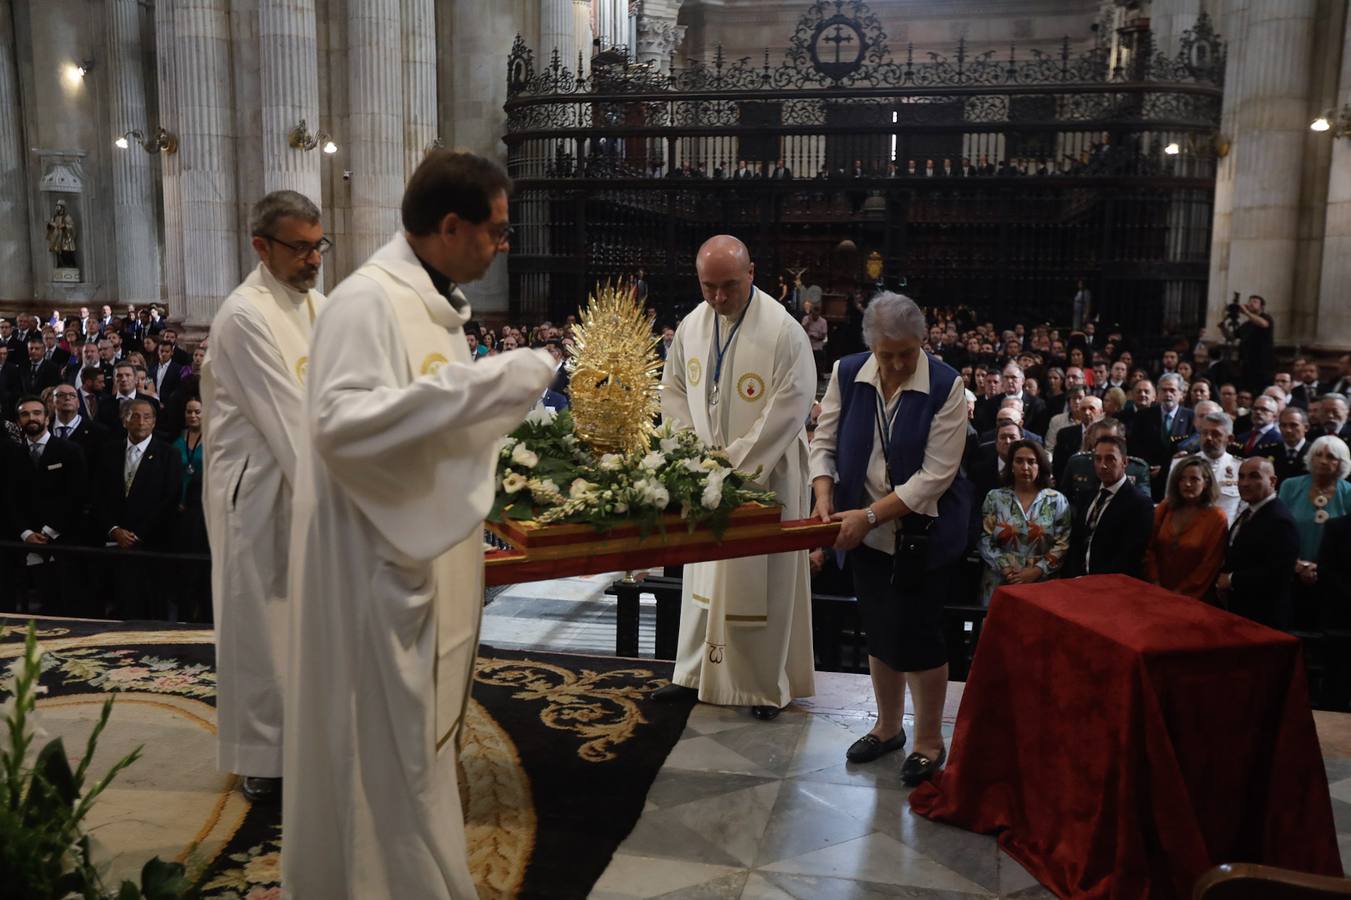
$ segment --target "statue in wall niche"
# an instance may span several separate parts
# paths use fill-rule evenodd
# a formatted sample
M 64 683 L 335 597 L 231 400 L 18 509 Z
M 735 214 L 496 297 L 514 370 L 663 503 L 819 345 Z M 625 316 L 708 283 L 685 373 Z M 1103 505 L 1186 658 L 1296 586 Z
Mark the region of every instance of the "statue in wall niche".
M 56 201 L 55 212 L 46 225 L 46 235 L 49 251 L 55 255 L 55 268 L 76 268 L 76 231 L 74 219 L 68 212 L 64 201 Z

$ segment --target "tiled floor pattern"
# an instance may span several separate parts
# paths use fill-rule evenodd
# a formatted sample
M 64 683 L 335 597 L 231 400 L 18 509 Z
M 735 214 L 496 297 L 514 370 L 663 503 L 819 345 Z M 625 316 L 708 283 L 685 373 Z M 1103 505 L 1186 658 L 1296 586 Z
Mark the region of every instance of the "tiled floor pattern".
M 975 897 L 1051 898 L 993 839 L 929 821 L 912 813 L 896 773 L 905 751 L 864 766 L 846 764 L 843 750 L 871 727 L 871 691 L 865 676 L 818 673 L 817 696 L 794 704 L 772 723 L 753 720 L 747 710 L 699 705 L 649 793 L 646 810 L 591 894 L 597 900 L 658 897 L 674 900 L 881 900 L 887 898 L 947 900 Z M 483 641 L 499 646 L 597 654 L 614 653 L 614 600 L 602 594 L 611 576 L 524 585 L 502 592 L 485 611 Z M 1351 755 L 1344 739 L 1351 717 L 1318 714 L 1343 861 L 1351 871 Z M 652 655 L 653 606 L 647 602 L 640 618 L 640 645 L 643 656 Z M 963 686 L 951 685 L 944 734 L 949 738 Z

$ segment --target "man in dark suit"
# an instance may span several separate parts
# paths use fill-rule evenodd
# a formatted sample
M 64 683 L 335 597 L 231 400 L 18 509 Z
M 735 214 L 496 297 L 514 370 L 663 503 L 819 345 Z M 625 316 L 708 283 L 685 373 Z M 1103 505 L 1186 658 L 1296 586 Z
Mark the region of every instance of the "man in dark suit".
M 95 469 L 99 450 L 113 437 L 108 428 L 83 414 L 81 397 L 76 388 L 65 384 L 57 386 L 53 394 L 55 413 L 49 424 L 49 430 L 56 437 L 75 443 L 84 452 L 86 468 L 92 473 Z M 87 497 L 84 506 L 88 506 Z
M 24 436 L 24 445 L 0 441 L 0 453 L 4 463 L 4 539 L 22 541 L 32 547 L 30 553 L 10 554 L 10 564 L 19 582 L 30 580 L 42 597 L 43 614 L 88 615 L 92 610 L 74 608 L 80 594 L 77 564 L 72 560 L 42 553 L 44 547 L 77 542 L 81 515 L 88 484 L 84 454 L 75 443 L 48 434 L 46 408 L 40 397 L 26 396 L 18 404 L 18 421 Z
M 41 337 L 44 348 L 44 359 L 51 362 L 55 363 L 59 370 L 63 368 L 70 359 L 71 352 L 59 346 L 59 337 L 56 331 L 49 326 L 42 329 Z
M 45 388 L 54 386 L 60 382 L 60 366 L 45 358 L 45 347 L 41 337 L 34 335 L 27 341 L 27 361 L 14 366 L 11 371 L 11 379 L 10 392 L 11 396 L 40 395 Z
M 166 398 L 172 395 L 182 380 L 183 366 L 174 360 L 174 346 L 165 341 L 159 344 L 157 348 L 157 359 L 151 363 L 148 373 L 149 378 L 155 386 L 156 395 L 162 399 Z
M 1300 371 L 1294 374 L 1301 380 L 1291 390 L 1290 404 L 1308 410 L 1311 404 L 1316 403 L 1326 391 L 1324 386 L 1318 381 L 1318 367 L 1316 363 L 1311 361 L 1306 361 L 1302 366 Z
M 1072 456 L 1083 449 L 1086 427 L 1102 419 L 1104 415 L 1102 398 L 1090 395 L 1082 398 L 1077 405 L 1073 418 L 1077 421 L 1057 431 L 1052 460 L 1052 474 L 1056 484 L 1061 484 L 1067 463 Z
M 7 347 L 11 358 L 18 359 L 26 354 L 26 344 L 17 337 L 13 323 L 0 316 L 0 345 Z
M 1277 478 L 1271 462 L 1262 456 L 1243 461 L 1239 474 L 1240 498 L 1247 504 L 1229 530 L 1226 553 L 1216 585 L 1218 596 L 1227 604 L 1230 611 L 1275 628 L 1284 628 L 1289 619 L 1291 582 L 1299 552 L 1299 537 L 1291 513 L 1276 495 Z
M 1319 401 L 1319 405 L 1322 433 L 1338 436 L 1351 443 L 1351 425 L 1348 421 L 1348 399 L 1340 394 L 1328 393 Z
M 1289 478 L 1308 473 L 1305 459 L 1308 449 L 1306 437 L 1309 427 L 1308 419 L 1304 411 L 1296 407 L 1288 407 L 1280 413 L 1279 428 L 1281 439 L 1280 443 L 1266 447 L 1259 455 L 1271 460 L 1277 478 L 1278 486 Z
M 80 417 L 92 422 L 98 421 L 103 403 L 111 400 L 106 390 L 106 381 L 101 367 L 85 367 L 80 374 L 80 383 L 77 389 L 79 403 L 78 410 Z
M 1246 433 L 1238 435 L 1235 440 L 1238 449 L 1233 454 L 1244 458 L 1254 456 L 1267 456 L 1270 449 L 1275 448 L 1282 443 L 1281 433 L 1277 424 L 1278 408 L 1275 399 L 1265 394 L 1254 399 L 1250 412 L 1251 427 Z
M 1170 464 L 1178 445 L 1196 431 L 1193 411 L 1180 405 L 1183 389 L 1181 377 L 1175 374 L 1166 374 L 1159 379 L 1157 387 L 1158 402 L 1152 407 L 1138 411 L 1134 419 L 1131 441 L 1134 451 L 1149 464 L 1151 475 L 1151 490 L 1156 501 L 1163 498 Z
M 1119 573 L 1141 578 L 1145 551 L 1153 526 L 1153 503 L 1132 485 L 1126 475 L 1127 451 L 1126 440 L 1115 434 L 1099 434 L 1092 449 L 1094 470 L 1100 482 L 1097 497 L 1082 513 L 1074 515 L 1069 562 L 1071 575 Z
M 178 453 L 168 444 L 153 435 L 158 410 L 146 398 L 138 397 L 122 405 L 122 425 L 126 435 L 112 442 L 101 452 L 95 479 L 93 518 L 103 538 L 123 551 L 168 549 L 182 487 L 182 467 Z M 130 558 L 114 568 L 116 614 L 124 619 L 162 617 L 165 613 L 163 593 L 156 589 L 155 566 Z
M 172 353 L 172 361 L 181 367 L 189 366 L 191 362 L 191 356 L 186 349 L 179 346 L 178 341 L 178 333 L 175 328 L 168 326 L 159 335 L 161 344 L 167 343 L 171 347 Z
M 1009 361 L 1002 369 L 1004 396 L 1022 401 L 1024 425 L 1034 422 L 1050 421 L 1045 415 L 1045 401 L 1024 391 L 1025 374 L 1022 368 L 1015 362 Z
M 793 178 L 792 171 L 785 164 L 783 159 L 778 159 L 769 176 L 771 180 L 789 180 Z
M 101 401 L 97 420 L 116 434 L 120 434 L 123 427 L 122 408 L 129 400 L 140 399 L 151 404 L 158 416 L 160 405 L 158 400 L 136 390 L 137 378 L 136 368 L 131 362 L 118 363 L 114 370 L 114 391 L 112 396 Z

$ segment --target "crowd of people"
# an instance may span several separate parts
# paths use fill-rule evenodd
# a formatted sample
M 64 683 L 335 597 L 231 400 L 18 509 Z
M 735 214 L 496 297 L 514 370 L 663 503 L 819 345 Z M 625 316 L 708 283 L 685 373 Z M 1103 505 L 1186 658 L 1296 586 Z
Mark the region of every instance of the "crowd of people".
M 209 615 L 205 532 L 201 503 L 201 404 L 198 382 L 206 347 L 186 350 L 158 307 L 129 308 L 119 317 L 106 304 L 95 317 L 87 307 L 63 321 L 56 313 L 46 320 L 28 312 L 0 320 L 0 404 L 3 408 L 4 498 L 0 505 L 1 541 L 28 544 L 0 552 L 0 610 L 26 609 L 35 595 L 45 613 L 101 617 L 207 619 Z M 61 552 L 82 547 L 89 552 Z
M 958 369 L 967 394 L 969 423 L 963 466 L 976 491 L 968 549 L 986 565 L 978 597 L 987 604 L 996 586 L 1087 572 L 1123 571 L 1188 595 L 1237 608 L 1260 608 L 1259 618 L 1282 627 L 1319 628 L 1351 620 L 1335 598 L 1351 585 L 1345 564 L 1351 507 L 1348 406 L 1351 395 L 1351 355 L 1326 375 L 1310 358 L 1295 357 L 1287 368 L 1256 370 L 1222 344 L 1178 338 L 1155 351 L 1088 318 L 1079 329 L 1019 324 L 1002 331 L 964 307 L 929 309 L 924 349 Z M 201 370 L 206 343 L 187 351 L 159 307 L 128 307 L 121 317 L 105 304 L 96 315 L 0 318 L 0 394 L 11 462 L 6 468 L 5 540 L 107 548 L 106 555 L 9 551 L 0 608 L 11 610 L 36 593 L 44 609 L 80 614 L 210 620 L 201 493 Z M 525 347 L 548 348 L 560 367 L 542 403 L 566 407 L 569 376 L 562 365 L 577 317 L 559 322 L 467 326 L 466 339 L 474 360 Z M 802 323 L 822 381 L 829 375 L 831 322 L 781 278 L 776 298 Z M 145 563 L 119 564 L 119 549 L 193 555 L 160 589 L 135 587 L 150 571 Z M 147 429 L 146 462 L 165 476 L 116 487 L 116 463 L 133 472 L 120 446 Z M 1255 553 L 1233 552 L 1239 518 L 1250 508 L 1264 510 L 1255 527 L 1238 528 L 1260 537 Z M 663 360 L 676 332 L 647 307 Z M 1104 528 L 1113 535 L 1110 547 L 1091 552 L 1091 535 Z M 1121 477 L 1134 493 L 1116 503 Z M 1245 306 L 1259 319 L 1263 303 L 1256 297 Z M 1133 494 L 1148 499 L 1151 515 L 1145 516 Z M 1249 572 L 1259 562 L 1270 571 Z
M 1223 346 L 1178 338 L 1147 354 L 1126 334 L 1088 322 L 1082 330 L 1020 325 L 1002 332 L 960 310 L 932 310 L 925 348 L 959 370 L 967 391 L 969 421 L 963 468 L 976 490 L 969 545 L 985 564 L 981 598 L 985 603 L 999 584 L 1032 582 L 1056 576 L 1121 572 L 1236 611 L 1280 628 L 1315 629 L 1338 626 L 1348 621 L 1348 516 L 1351 506 L 1348 400 L 1351 395 L 1351 355 L 1341 357 L 1329 379 L 1310 358 L 1296 357 L 1288 368 L 1257 372 Z M 1262 297 L 1248 298 L 1250 317 L 1264 317 Z

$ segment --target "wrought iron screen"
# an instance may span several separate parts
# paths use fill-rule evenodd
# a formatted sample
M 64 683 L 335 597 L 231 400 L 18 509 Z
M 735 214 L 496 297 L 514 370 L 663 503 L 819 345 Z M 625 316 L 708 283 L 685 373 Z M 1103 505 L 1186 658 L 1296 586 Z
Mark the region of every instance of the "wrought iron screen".
M 594 60 L 590 77 L 580 77 L 555 54 L 542 69 L 518 37 L 508 60 L 508 167 L 517 184 L 512 213 L 519 227 L 510 261 L 514 314 L 556 320 L 574 310 L 597 280 L 643 270 L 662 317 L 673 320 L 699 301 L 692 260 L 699 244 L 714 232 L 735 233 L 751 246 L 761 288 L 774 289 L 775 275 L 804 267 L 803 283 L 820 285 L 828 299 L 867 289 L 879 277 L 865 260 L 877 252 L 884 278 L 903 280 L 907 292 L 923 303 L 972 305 L 990 311 L 1063 320 L 1078 278 L 1089 281 L 1103 313 L 1134 329 L 1193 323 L 1203 314 L 1215 167 L 1226 148 L 1217 136 L 1226 50 L 1203 13 L 1174 56 L 1155 53 L 1148 28 L 1098 29 L 1087 50 L 1072 52 L 1068 37 L 1057 52 L 972 53 L 959 41 L 954 54 L 891 52 L 877 17 L 862 0 L 820 0 L 805 10 L 782 61 L 727 60 L 720 46 L 711 60 L 660 73 L 651 64 Z

